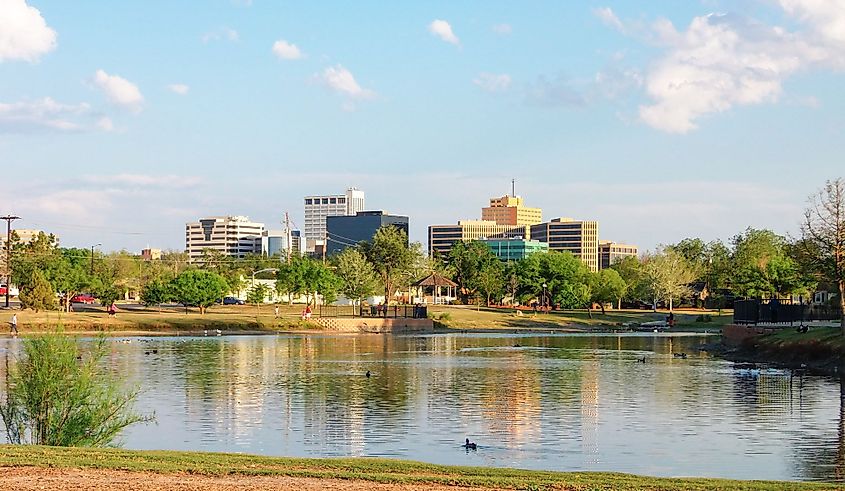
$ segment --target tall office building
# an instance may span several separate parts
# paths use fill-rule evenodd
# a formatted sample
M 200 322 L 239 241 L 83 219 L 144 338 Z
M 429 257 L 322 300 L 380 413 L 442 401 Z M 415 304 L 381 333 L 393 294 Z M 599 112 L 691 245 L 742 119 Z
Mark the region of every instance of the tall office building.
M 454 225 L 430 225 L 428 231 L 429 254 L 433 254 L 435 251 L 443 255 L 447 255 L 453 244 L 459 241 L 469 241 L 482 239 L 505 238 L 530 238 L 530 227 L 526 225 L 517 226 L 513 225 L 501 225 L 493 221 L 479 220 L 463 220 Z
M 514 238 L 503 238 L 499 239 L 484 239 L 481 241 L 488 245 L 497 258 L 505 262 L 518 261 L 534 253 L 545 253 L 549 251 L 549 247 L 547 243 L 534 240 Z
M 482 220 L 493 221 L 500 225 L 534 225 L 542 222 L 542 209 L 526 207 L 522 197 L 507 195 L 500 198 L 490 198 L 490 206 L 482 208 Z
M 577 220 L 570 218 L 558 218 L 550 221 L 535 225 L 530 227 L 532 239 L 548 243 L 550 251 L 567 251 L 572 253 L 588 266 L 591 271 L 599 271 L 598 222 Z
M 365 193 L 355 188 L 350 188 L 342 195 L 308 196 L 304 197 L 304 236 L 306 240 L 313 242 L 326 239 L 326 216 L 353 216 L 360 211 L 364 211 L 365 205 Z
M 409 226 L 408 216 L 391 215 L 381 211 L 359 211 L 353 216 L 327 216 L 327 228 L 326 251 L 329 256 L 340 252 L 349 247 L 355 246 L 361 242 L 371 241 L 378 229 L 384 226 L 393 226 L 404 232 L 407 241 Z
M 186 223 L 186 251 L 189 256 L 189 261 L 194 262 L 200 260 L 204 249 L 213 249 L 226 255 L 241 258 L 248 254 L 260 254 L 262 250 L 262 234 L 264 230 L 264 224 L 250 221 L 248 217 L 242 216 L 220 216 L 216 217 L 201 218 L 196 222 Z
M 284 230 L 264 230 L 262 234 L 262 253 L 269 257 L 276 255 L 280 255 L 286 258 L 288 253 L 295 256 L 304 254 L 304 244 L 299 230 L 290 230 L 287 232 Z
M 638 257 L 638 247 L 634 245 L 617 243 L 612 241 L 599 241 L 599 265 L 600 269 L 606 269 L 622 258 L 627 257 Z

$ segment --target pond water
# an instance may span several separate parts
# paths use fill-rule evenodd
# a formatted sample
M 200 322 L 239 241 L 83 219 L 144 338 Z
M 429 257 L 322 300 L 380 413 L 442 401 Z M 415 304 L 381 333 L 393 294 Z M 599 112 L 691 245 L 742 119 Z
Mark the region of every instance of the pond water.
M 308 457 L 379 456 L 446 464 L 496 466 L 549 470 L 616 471 L 658 476 L 701 476 L 746 479 L 845 480 L 845 418 L 842 381 L 776 369 L 743 369 L 696 349 L 714 337 L 640 334 L 620 335 L 535 335 L 445 334 L 421 336 L 263 336 L 180 338 L 134 338 L 128 343 L 113 339 L 109 364 L 142 390 L 136 409 L 156 414 L 157 424 L 131 427 L 123 437 L 126 448 L 220 451 Z M 460 447 L 466 437 L 479 444 L 475 452 Z M 20 341 L 8 341 L 2 347 L 17 352 Z M 672 356 L 683 351 L 687 358 Z

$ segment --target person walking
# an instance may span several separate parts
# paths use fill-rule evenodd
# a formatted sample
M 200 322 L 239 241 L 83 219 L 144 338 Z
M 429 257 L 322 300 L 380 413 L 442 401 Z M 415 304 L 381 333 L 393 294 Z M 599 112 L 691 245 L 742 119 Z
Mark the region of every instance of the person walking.
M 115 302 L 113 301 L 108 308 L 108 313 L 109 317 L 115 317 L 117 308 Z
M 279 308 L 278 304 L 274 306 L 274 318 L 278 319 L 279 317 Z
M 10 325 L 10 334 L 14 336 L 18 336 L 17 321 L 17 313 L 14 313 L 9 323 Z

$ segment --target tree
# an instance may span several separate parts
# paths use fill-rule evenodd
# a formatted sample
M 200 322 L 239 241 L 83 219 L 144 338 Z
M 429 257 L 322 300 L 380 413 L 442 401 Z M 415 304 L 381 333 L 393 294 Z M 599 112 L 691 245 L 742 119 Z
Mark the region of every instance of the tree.
M 547 285 L 545 290 L 548 297 L 542 302 L 556 304 L 563 308 L 584 308 L 589 301 L 588 275 L 589 271 L 584 263 L 570 252 L 558 252 L 554 251 L 547 253 L 536 253 L 528 256 L 517 263 L 516 270 L 519 277 L 518 297 L 523 301 L 536 299 L 544 291 L 543 284 Z
M 20 290 L 19 299 L 23 308 L 33 309 L 36 313 L 40 310 L 54 310 L 56 303 L 56 295 L 53 287 L 40 271 L 37 270 L 32 273 L 30 280 Z
M 732 272 L 730 282 L 732 290 L 739 295 L 747 297 L 767 297 L 800 293 L 806 293 L 811 282 L 809 278 L 802 276 L 799 266 L 789 254 L 786 239 L 768 230 L 758 230 L 750 228 L 734 238 L 734 252 L 731 261 Z
M 0 409 L 9 442 L 16 444 L 99 447 L 112 445 L 125 428 L 139 422 L 150 422 L 154 418 L 133 412 L 132 406 L 138 394 L 138 390 L 123 391 L 117 378 L 107 372 L 104 358 L 109 352 L 105 337 L 100 337 L 90 351 L 82 352 L 78 341 L 58 332 L 24 340 L 23 354 L 14 365 L 7 360 L 5 399 L 0 402 Z
M 405 231 L 390 225 L 380 227 L 374 235 L 372 241 L 360 243 L 362 251 L 372 265 L 384 288 L 385 296 L 385 302 L 389 303 L 403 274 L 410 266 L 413 260 L 413 256 L 408 244 L 408 238 Z
M 626 256 L 615 262 L 610 268 L 618 273 L 621 279 L 625 282 L 626 288 L 618 303 L 618 308 L 621 308 L 621 304 L 622 300 L 633 301 L 637 301 L 645 298 L 642 279 L 643 274 L 642 269 L 642 265 L 639 259 L 633 256 Z
M 187 270 L 172 280 L 171 285 L 173 296 L 175 300 L 186 307 L 191 306 L 198 306 L 203 315 L 207 308 L 220 300 L 228 290 L 228 285 L 224 278 L 218 274 L 208 270 Z
M 620 301 L 627 288 L 627 285 L 618 272 L 613 269 L 605 269 L 591 275 L 592 279 L 591 286 L 591 301 L 599 304 L 603 315 L 605 312 L 605 304 Z
M 670 248 L 665 248 L 647 256 L 643 266 L 643 278 L 644 284 L 652 299 L 653 307 L 656 311 L 657 302 L 661 300 L 668 302 L 670 312 L 672 311 L 674 300 L 681 299 L 689 293 L 689 284 L 695 279 L 695 275 L 685 259 L 679 254 Z
M 378 282 L 374 269 L 363 254 L 357 248 L 348 248 L 335 257 L 336 273 L 340 281 L 340 293 L 352 300 L 353 310 L 356 301 L 360 303 L 362 299 L 374 293 L 378 286 Z
M 496 277 L 503 275 L 500 262 L 488 245 L 480 241 L 460 241 L 453 244 L 448 255 L 448 263 L 454 274 L 453 279 L 458 285 L 457 289 L 463 303 L 469 303 L 469 299 L 473 296 L 483 288 L 488 292 L 483 292 L 488 298 L 496 290 L 502 287 L 496 283 L 503 283 L 502 279 Z
M 486 298 L 486 305 L 489 306 L 491 301 L 491 297 L 495 296 L 500 299 L 505 286 L 504 267 L 497 258 L 495 261 L 483 263 L 479 273 L 473 283 L 477 291 Z
M 171 300 L 172 296 L 170 284 L 159 280 L 152 280 L 145 284 L 141 291 L 141 301 L 147 306 L 153 305 L 158 306 Z
M 801 230 L 805 242 L 814 249 L 814 254 L 809 255 L 817 271 L 828 280 L 836 284 L 838 289 L 838 296 L 841 315 L 840 321 L 843 336 L 845 336 L 845 181 L 840 178 L 832 181 L 827 181 L 824 187 L 810 198 L 810 203 L 805 212 Z

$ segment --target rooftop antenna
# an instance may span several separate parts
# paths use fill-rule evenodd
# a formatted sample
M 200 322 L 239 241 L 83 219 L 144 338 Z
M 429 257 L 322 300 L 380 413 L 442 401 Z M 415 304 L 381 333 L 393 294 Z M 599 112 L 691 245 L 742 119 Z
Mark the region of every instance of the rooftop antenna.
M 514 197 L 516 196 L 515 191 L 515 179 L 512 179 L 512 196 Z

